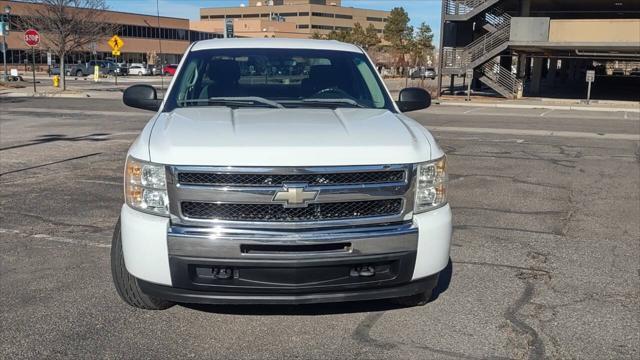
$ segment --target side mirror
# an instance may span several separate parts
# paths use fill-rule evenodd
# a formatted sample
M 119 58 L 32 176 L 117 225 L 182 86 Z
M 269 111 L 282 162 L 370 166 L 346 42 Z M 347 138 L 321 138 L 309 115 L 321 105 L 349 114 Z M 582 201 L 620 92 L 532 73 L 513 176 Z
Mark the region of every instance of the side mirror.
M 136 108 L 153 111 L 158 111 L 162 101 L 157 98 L 157 93 L 155 88 L 149 85 L 143 84 L 129 86 L 123 93 L 123 101 L 125 105 Z
M 401 112 L 406 112 L 428 108 L 431 104 L 431 97 L 429 93 L 425 90 L 421 88 L 405 88 L 400 91 L 399 95 L 399 99 L 397 102 L 398 107 Z

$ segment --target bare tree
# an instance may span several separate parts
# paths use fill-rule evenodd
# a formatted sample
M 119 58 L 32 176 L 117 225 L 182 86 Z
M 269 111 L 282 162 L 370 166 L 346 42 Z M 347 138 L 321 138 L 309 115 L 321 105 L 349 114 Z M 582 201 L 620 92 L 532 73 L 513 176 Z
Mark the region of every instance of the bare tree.
M 28 28 L 33 28 L 43 33 L 42 41 L 52 52 L 60 58 L 60 73 L 63 90 L 66 90 L 65 71 L 65 56 L 72 52 L 86 50 L 90 44 L 105 40 L 117 31 L 118 26 L 108 22 L 105 11 L 108 7 L 105 0 L 30 0 L 29 16 L 21 16 L 21 27 Z

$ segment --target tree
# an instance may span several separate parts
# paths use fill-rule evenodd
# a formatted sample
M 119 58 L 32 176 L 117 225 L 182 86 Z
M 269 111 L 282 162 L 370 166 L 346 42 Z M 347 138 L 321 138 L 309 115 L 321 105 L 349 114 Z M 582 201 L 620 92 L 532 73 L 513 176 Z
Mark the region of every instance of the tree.
M 318 31 L 314 31 L 311 36 L 312 39 L 321 40 L 319 39 L 324 39 L 324 38 Z
M 360 24 L 361 23 L 355 23 L 353 28 L 351 31 L 351 42 L 356 45 L 363 47 L 363 48 L 366 47 L 366 33 L 364 29 Z
M 429 25 L 423 22 L 419 27 L 416 33 L 412 42 L 412 51 L 411 51 L 414 63 L 416 66 L 424 64 L 427 56 L 431 55 L 434 48 L 432 43 L 433 39 L 433 33 Z
M 20 16 L 21 28 L 33 28 L 43 33 L 42 41 L 52 52 L 60 58 L 60 69 L 62 88 L 66 91 L 65 70 L 65 56 L 74 51 L 86 50 L 91 43 L 107 42 L 108 37 L 116 32 L 117 26 L 109 23 L 104 11 L 108 8 L 105 0 L 30 0 L 34 4 L 30 7 L 29 16 Z
M 378 37 L 378 32 L 374 25 L 370 23 L 365 32 L 366 37 L 365 38 L 366 40 L 365 49 L 373 48 L 381 43 L 381 40 L 379 36 Z
M 407 12 L 401 7 L 397 7 L 392 9 L 385 25 L 384 32 L 384 39 L 389 42 L 397 57 L 397 63 L 401 65 L 405 65 L 404 54 L 409 53 L 411 50 L 413 37 L 413 27 L 409 25 L 410 19 Z
M 338 30 L 340 31 L 332 30 L 330 33 L 326 35 L 326 39 L 331 40 L 336 40 L 338 41 L 352 43 L 352 34 L 350 30 L 344 29 Z

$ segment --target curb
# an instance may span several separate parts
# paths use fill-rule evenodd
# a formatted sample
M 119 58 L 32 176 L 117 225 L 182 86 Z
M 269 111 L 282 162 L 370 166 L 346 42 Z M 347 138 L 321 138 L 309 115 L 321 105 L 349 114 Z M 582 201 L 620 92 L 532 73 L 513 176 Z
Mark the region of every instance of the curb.
M 14 97 L 28 97 L 39 98 L 43 97 L 48 98 L 82 98 L 105 99 L 118 99 L 122 97 L 121 92 L 118 97 L 100 96 L 103 94 L 79 93 L 32 93 L 10 92 L 6 92 L 4 93 L 0 93 L 0 98 L 3 97 L 13 98 Z
M 511 104 L 489 103 L 480 103 L 458 102 L 450 102 L 446 101 L 442 102 L 433 102 L 437 105 L 447 106 L 482 107 L 493 108 L 505 108 L 528 109 L 538 109 L 561 110 L 595 111 L 604 112 L 623 112 L 640 113 L 640 108 L 599 107 L 574 106 L 570 105 L 569 106 L 536 104 Z

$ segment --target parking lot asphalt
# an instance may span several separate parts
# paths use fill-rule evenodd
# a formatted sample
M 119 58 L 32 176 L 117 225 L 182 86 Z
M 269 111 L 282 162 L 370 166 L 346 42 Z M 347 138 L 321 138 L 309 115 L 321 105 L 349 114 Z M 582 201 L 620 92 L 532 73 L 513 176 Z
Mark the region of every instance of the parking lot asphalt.
M 441 277 L 436 300 L 423 307 L 401 308 L 384 301 L 304 306 L 176 306 L 164 312 L 137 311 L 120 301 L 110 280 L 109 251 L 111 236 L 122 202 L 121 176 L 126 150 L 152 113 L 125 108 L 118 100 L 0 98 L 0 352 L 2 358 L 111 358 L 334 359 L 343 358 L 378 359 L 514 359 L 571 358 L 592 359 L 640 357 L 640 159 L 638 114 L 509 109 L 438 107 L 409 114 L 432 131 L 448 155 L 450 166 L 450 201 L 455 216 L 451 262 Z

